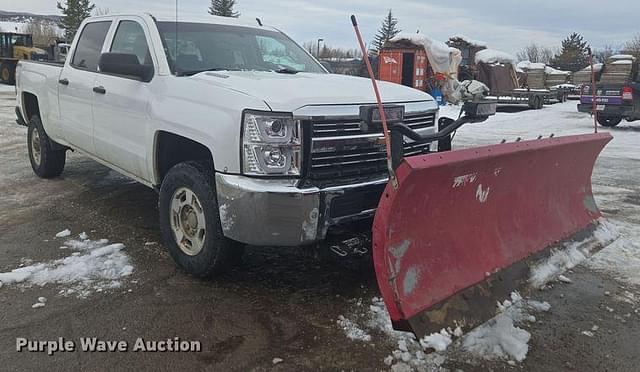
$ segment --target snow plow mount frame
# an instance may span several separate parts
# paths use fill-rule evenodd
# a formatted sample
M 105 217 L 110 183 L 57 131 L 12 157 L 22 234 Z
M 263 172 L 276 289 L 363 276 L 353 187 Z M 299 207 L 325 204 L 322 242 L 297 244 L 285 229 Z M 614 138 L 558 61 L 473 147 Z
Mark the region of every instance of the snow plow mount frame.
M 389 125 L 391 148 L 391 157 L 393 169 L 397 169 L 403 158 L 403 149 L 405 136 L 417 143 L 423 143 L 439 141 L 449 136 L 455 131 L 463 125 L 467 124 L 483 122 L 496 113 L 497 105 L 496 101 L 492 100 L 481 100 L 477 101 L 469 101 L 464 103 L 461 112 L 464 112 L 464 116 L 460 117 L 442 129 L 435 133 L 422 135 L 401 122 L 390 122 Z

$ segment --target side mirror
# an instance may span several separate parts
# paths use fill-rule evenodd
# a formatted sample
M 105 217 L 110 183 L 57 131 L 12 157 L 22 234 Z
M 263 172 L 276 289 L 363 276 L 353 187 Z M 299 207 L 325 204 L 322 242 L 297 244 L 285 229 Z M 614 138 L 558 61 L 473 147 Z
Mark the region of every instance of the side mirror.
M 100 57 L 98 65 L 101 72 L 136 78 L 144 82 L 148 82 L 152 79 L 154 71 L 152 65 L 142 65 L 135 54 L 117 53 L 102 53 Z

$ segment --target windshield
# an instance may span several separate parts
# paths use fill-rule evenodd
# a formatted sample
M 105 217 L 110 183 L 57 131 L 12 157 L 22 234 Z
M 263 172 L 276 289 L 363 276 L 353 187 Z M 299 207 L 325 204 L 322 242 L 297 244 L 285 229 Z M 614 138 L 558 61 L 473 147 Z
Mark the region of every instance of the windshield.
M 247 27 L 224 25 L 193 23 L 158 22 L 158 26 L 164 45 L 166 55 L 168 59 L 173 73 L 180 75 L 189 75 L 203 71 L 216 70 L 254 70 L 261 71 L 325 73 L 325 70 L 300 47 L 284 35 L 278 32 Z

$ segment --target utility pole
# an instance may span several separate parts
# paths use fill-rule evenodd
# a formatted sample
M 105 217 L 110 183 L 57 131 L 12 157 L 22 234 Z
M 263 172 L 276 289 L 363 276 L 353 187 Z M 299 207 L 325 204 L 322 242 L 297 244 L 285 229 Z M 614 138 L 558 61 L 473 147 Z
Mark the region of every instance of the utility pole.
M 320 42 L 323 42 L 324 41 L 323 38 L 319 38 L 317 41 L 317 53 L 316 58 L 320 59 Z

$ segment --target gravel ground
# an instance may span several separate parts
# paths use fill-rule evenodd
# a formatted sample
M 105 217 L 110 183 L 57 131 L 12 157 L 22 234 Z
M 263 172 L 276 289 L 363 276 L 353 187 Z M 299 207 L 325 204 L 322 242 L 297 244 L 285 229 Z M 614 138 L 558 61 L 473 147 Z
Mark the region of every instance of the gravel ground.
M 127 179 L 77 153 L 70 153 L 63 177 L 53 180 L 40 180 L 31 172 L 26 149 L 26 129 L 15 125 L 12 90 L 0 93 L 0 273 L 21 266 L 68 257 L 71 252 L 61 248 L 66 238 L 54 238 L 56 233 L 68 228 L 74 237 L 85 231 L 90 238 L 122 243 L 135 271 L 118 281 L 120 286 L 79 296 L 65 292 L 70 286 L 63 283 L 42 286 L 5 285 L 0 288 L 0 359 L 5 370 L 28 370 L 49 368 L 99 370 L 181 369 L 214 370 L 389 370 L 383 360 L 396 346 L 393 341 L 377 334 L 370 342 L 349 340 L 335 322 L 340 315 L 352 314 L 359 298 L 366 302 L 379 294 L 371 266 L 366 263 L 338 265 L 316 259 L 301 249 L 249 248 L 240 268 L 213 282 L 194 279 L 176 269 L 159 240 L 156 192 Z M 526 360 L 515 365 L 473 359 L 464 355 L 447 355 L 443 368 L 468 371 L 503 370 L 633 371 L 640 362 L 637 343 L 640 338 L 638 272 L 631 266 L 640 255 L 627 244 L 614 244 L 568 274 L 573 283 L 558 283 L 534 295 L 535 299 L 550 302 L 552 309 L 526 328 L 532 335 Z M 625 239 L 637 243 L 640 202 L 640 152 L 635 146 L 640 143 L 640 124 L 625 124 L 611 130 L 616 138 L 599 159 L 593 178 L 596 198 L 606 217 L 618 225 Z M 590 131 L 590 119 L 575 112 L 575 101 L 534 112 L 514 110 L 500 114 L 489 123 L 461 129 L 456 138 L 458 146 L 493 143 L 500 137 L 511 140 L 532 128 L 518 123 L 537 123 L 540 134 Z M 132 344 L 139 336 L 151 341 L 172 338 L 201 341 L 202 351 L 193 353 L 109 352 L 96 353 L 60 352 L 53 354 L 16 352 L 17 337 L 39 340 L 78 339 L 82 337 L 97 337 L 104 340 L 125 340 Z M 33 308 L 39 297 L 47 297 L 46 306 Z M 592 338 L 581 333 L 595 328 Z M 577 123 L 571 127 L 560 128 L 568 122 Z

